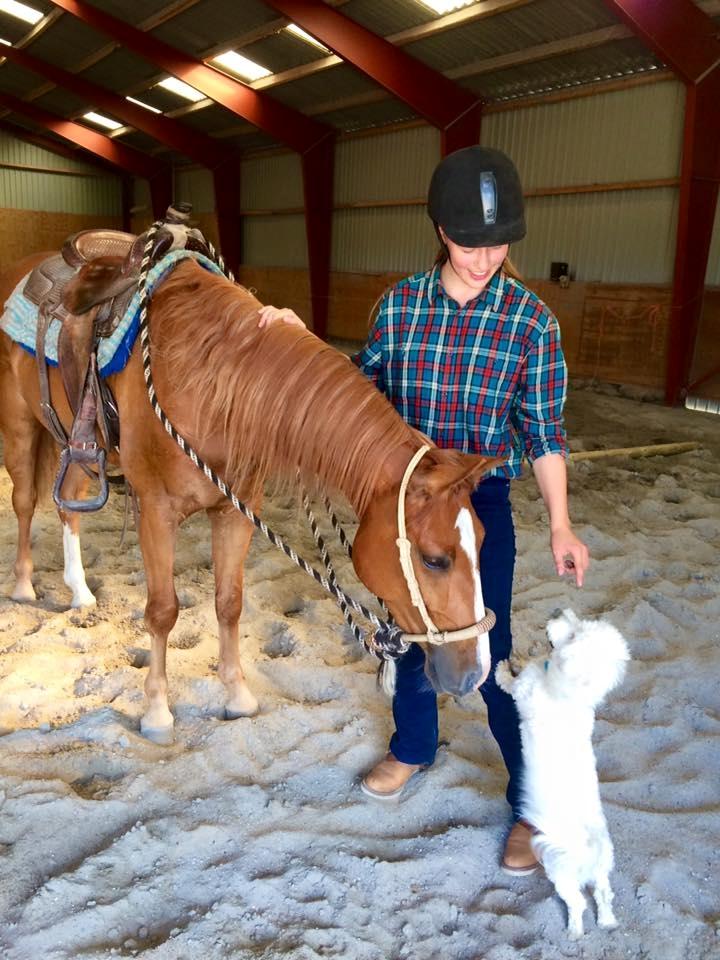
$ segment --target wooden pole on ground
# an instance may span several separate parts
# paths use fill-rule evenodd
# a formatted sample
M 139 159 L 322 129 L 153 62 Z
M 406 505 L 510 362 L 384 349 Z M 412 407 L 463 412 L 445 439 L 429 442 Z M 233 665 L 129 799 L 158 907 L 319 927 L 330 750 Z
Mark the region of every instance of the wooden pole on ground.
M 616 456 L 643 457 L 662 455 L 672 455 L 687 452 L 699 448 L 701 444 L 694 442 L 677 442 L 671 443 L 602 450 L 580 451 L 570 453 L 569 459 L 574 462 L 582 460 L 593 460 Z

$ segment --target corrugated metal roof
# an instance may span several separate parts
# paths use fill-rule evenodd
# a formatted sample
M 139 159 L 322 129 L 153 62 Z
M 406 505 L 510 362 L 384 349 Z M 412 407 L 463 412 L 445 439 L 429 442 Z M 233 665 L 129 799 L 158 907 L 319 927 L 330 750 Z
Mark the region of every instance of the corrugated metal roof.
M 232 39 L 261 25 L 278 19 L 278 13 L 258 0 L 202 0 L 187 11 L 168 21 L 152 31 L 152 35 L 190 54 L 201 57 L 207 50 L 217 46 L 227 39 L 229 46 Z
M 318 60 L 329 55 L 318 48 L 296 37 L 284 29 L 266 38 L 237 48 L 243 55 L 260 64 L 273 73 L 277 73 Z
M 149 18 L 153 17 L 168 8 L 168 0 L 93 0 L 93 6 L 117 18 L 134 25 L 139 25 Z
M 519 64 L 507 69 L 463 79 L 463 85 L 480 96 L 490 100 L 503 100 L 551 92 L 578 85 L 651 71 L 663 65 L 634 37 L 599 47 L 553 57 L 538 63 Z
M 348 97 L 378 91 L 378 86 L 353 67 L 343 64 L 310 75 L 289 83 L 271 88 L 270 92 L 273 97 L 297 109 L 308 108 L 313 109 L 316 105 L 344 99 Z
M 319 114 L 317 118 L 344 132 L 352 132 L 382 127 L 418 118 L 407 104 L 391 97 L 380 102 L 344 108 Z
M 405 48 L 408 53 L 440 71 L 450 70 L 463 64 L 520 50 L 551 41 L 570 37 L 619 23 L 604 5 L 593 0 L 538 0 L 536 2 L 466 24 L 461 29 L 449 30 L 410 44 Z
M 402 31 L 437 18 L 431 9 L 413 0 L 394 0 L 390 3 L 385 0 L 351 0 L 341 6 L 341 12 L 379 35 L 385 36 Z
M 121 92 L 138 84 L 144 85 L 160 73 L 159 68 L 124 48 L 117 48 L 108 55 L 82 72 L 82 78 L 111 90 Z
M 33 104 L 60 117 L 70 117 L 80 112 L 87 112 L 90 108 L 90 104 L 85 100 L 74 95 L 68 91 L 54 88 L 42 96 L 32 101 Z M 100 128 L 90 125 L 92 129 L 99 130 Z
M 33 41 L 28 50 L 34 56 L 73 72 L 82 61 L 107 43 L 107 37 L 95 31 L 73 16 L 66 15 L 61 17 Z
M 215 103 L 198 110 L 190 112 L 182 117 L 182 123 L 197 130 L 208 133 L 225 130 L 236 124 L 241 124 L 245 122 L 232 112 Z
M 6 61 L 0 70 L 0 91 L 22 98 L 27 92 L 36 87 L 41 83 L 41 79 L 34 73 L 26 70 L 8 61 Z

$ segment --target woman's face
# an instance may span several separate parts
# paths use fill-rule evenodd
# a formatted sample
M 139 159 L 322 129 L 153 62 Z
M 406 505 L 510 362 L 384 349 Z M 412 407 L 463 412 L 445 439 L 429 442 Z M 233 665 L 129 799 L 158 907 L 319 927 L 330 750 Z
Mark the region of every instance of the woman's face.
M 449 256 L 449 263 L 457 278 L 472 296 L 476 296 L 481 292 L 504 261 L 508 253 L 509 245 L 505 244 L 499 246 L 485 247 L 464 247 L 455 243 L 447 237 L 441 227 L 440 234 L 447 247 Z

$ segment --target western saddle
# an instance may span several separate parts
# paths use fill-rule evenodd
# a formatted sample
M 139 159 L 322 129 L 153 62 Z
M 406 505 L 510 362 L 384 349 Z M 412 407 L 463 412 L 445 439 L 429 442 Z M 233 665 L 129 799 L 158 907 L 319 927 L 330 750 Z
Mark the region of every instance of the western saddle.
M 41 407 L 47 428 L 62 448 L 60 466 L 53 490 L 54 502 L 61 509 L 83 512 L 99 510 L 107 500 L 106 450 L 119 449 L 120 426 L 117 408 L 109 385 L 98 376 L 97 351 L 99 340 L 111 335 L 121 321 L 137 288 L 148 234 L 136 235 L 115 230 L 93 229 L 76 232 L 64 242 L 61 252 L 46 259 L 30 273 L 22 294 L 38 308 L 36 355 L 39 378 Z M 169 207 L 152 245 L 149 262 L 151 266 L 172 250 L 184 248 L 212 256 L 212 251 L 201 232 L 189 224 L 191 204 L 177 203 Z M 70 433 L 66 432 L 52 404 L 46 357 L 46 340 L 49 327 L 53 319 L 61 323 L 58 339 L 58 365 L 66 396 L 74 417 Z M 64 500 L 61 492 L 66 473 L 73 462 L 99 481 L 99 493 L 94 497 L 82 500 Z

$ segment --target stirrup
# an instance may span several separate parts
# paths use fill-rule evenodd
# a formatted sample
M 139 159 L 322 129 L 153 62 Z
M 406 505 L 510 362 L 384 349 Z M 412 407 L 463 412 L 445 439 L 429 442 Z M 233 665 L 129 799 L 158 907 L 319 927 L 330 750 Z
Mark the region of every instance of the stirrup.
M 106 470 L 106 451 L 96 444 L 79 447 L 66 446 L 61 452 L 60 465 L 53 489 L 53 500 L 59 509 L 76 512 L 92 512 L 101 509 L 107 501 L 109 491 Z M 97 465 L 97 475 L 100 486 L 97 496 L 80 500 L 66 500 L 61 497 L 60 492 L 68 470 L 72 463 L 77 464 L 84 468 L 89 468 L 93 465 Z

